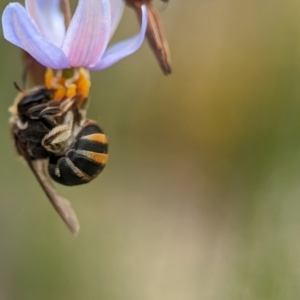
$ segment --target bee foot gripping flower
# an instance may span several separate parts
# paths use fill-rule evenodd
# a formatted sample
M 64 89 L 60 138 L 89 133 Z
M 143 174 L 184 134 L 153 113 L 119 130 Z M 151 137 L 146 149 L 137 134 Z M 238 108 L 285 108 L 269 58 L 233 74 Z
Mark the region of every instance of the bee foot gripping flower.
M 120 60 L 133 53 L 140 47 L 144 39 L 147 26 L 147 10 L 145 5 L 142 6 L 142 19 L 140 32 L 135 36 L 119 43 L 107 49 L 108 44 L 114 33 L 118 25 L 123 12 L 123 0 L 79 0 L 76 10 L 67 29 L 65 28 L 64 17 L 61 11 L 60 4 L 60 0 L 25 0 L 25 8 L 18 3 L 12 3 L 6 6 L 2 18 L 2 25 L 5 38 L 10 42 L 25 50 L 37 61 L 46 67 L 58 70 L 82 67 L 91 70 L 101 70 L 111 66 Z

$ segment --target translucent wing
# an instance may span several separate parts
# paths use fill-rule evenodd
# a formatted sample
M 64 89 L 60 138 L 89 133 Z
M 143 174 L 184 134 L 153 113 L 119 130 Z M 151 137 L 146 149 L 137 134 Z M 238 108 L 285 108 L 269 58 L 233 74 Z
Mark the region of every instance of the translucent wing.
M 45 161 L 41 160 L 37 160 L 35 161 L 31 161 L 31 168 L 36 177 L 50 201 L 53 206 L 58 213 L 74 235 L 78 234 L 80 226 L 78 219 L 75 212 L 71 206 L 70 202 L 67 199 L 60 195 L 58 193 L 52 184 L 49 178 L 48 179 L 48 174 L 45 167 Z
M 75 236 L 79 233 L 80 225 L 78 219 L 74 211 L 71 206 L 70 202 L 65 198 L 58 194 L 56 190 L 49 179 L 45 164 L 45 160 L 31 160 L 26 150 L 25 145 L 21 143 L 18 139 L 16 135 L 14 135 L 15 144 L 18 151 L 24 158 L 47 196 L 54 208 L 58 213 L 66 224 L 70 230 Z

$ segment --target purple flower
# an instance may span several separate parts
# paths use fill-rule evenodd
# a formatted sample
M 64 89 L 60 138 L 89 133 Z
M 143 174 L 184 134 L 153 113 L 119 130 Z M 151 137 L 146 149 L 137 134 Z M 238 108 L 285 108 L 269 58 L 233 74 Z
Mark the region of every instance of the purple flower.
M 25 0 L 25 5 L 26 9 L 18 3 L 11 3 L 5 8 L 2 18 L 2 22 L 4 37 L 10 42 L 25 50 L 41 64 L 52 69 L 67 69 L 73 67 L 83 67 L 92 70 L 102 70 L 112 65 L 127 56 L 135 52 L 141 45 L 144 39 L 147 26 L 147 16 L 146 7 L 142 5 L 142 22 L 141 29 L 138 35 L 124 41 L 120 42 L 106 50 L 107 46 L 119 23 L 123 12 L 123 0 L 79 0 L 77 8 L 69 25 L 67 30 L 65 29 L 64 18 L 60 8 L 60 0 Z

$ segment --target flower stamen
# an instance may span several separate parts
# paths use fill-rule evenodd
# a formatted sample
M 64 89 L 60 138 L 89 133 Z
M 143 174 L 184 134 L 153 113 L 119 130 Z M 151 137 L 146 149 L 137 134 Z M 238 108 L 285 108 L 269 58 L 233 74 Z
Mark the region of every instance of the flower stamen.
M 70 69 L 60 70 L 55 72 L 54 70 L 49 68 L 45 74 L 45 86 L 50 89 L 54 89 L 55 91 L 54 96 L 54 100 L 60 101 L 67 98 L 68 99 L 74 98 L 76 96 L 78 100 L 85 101 L 89 95 L 89 91 L 91 84 L 88 71 L 83 68 Z

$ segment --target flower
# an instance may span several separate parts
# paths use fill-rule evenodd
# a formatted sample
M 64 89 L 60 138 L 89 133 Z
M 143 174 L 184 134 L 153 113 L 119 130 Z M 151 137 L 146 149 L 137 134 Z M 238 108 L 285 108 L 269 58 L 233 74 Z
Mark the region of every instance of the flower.
M 2 25 L 5 38 L 10 42 L 25 50 L 37 61 L 41 64 L 49 68 L 60 70 L 64 69 L 82 67 L 92 70 L 102 70 L 112 65 L 127 56 L 135 52 L 141 45 L 144 39 L 147 26 L 147 15 L 146 6 L 142 5 L 142 20 L 141 29 L 138 35 L 124 41 L 118 43 L 107 49 L 108 44 L 118 25 L 123 12 L 123 0 L 79 0 L 76 10 L 67 29 L 65 27 L 65 20 L 60 8 L 61 0 L 25 0 L 25 4 L 26 10 L 20 3 L 11 3 L 7 5 L 3 13 L 2 20 Z

